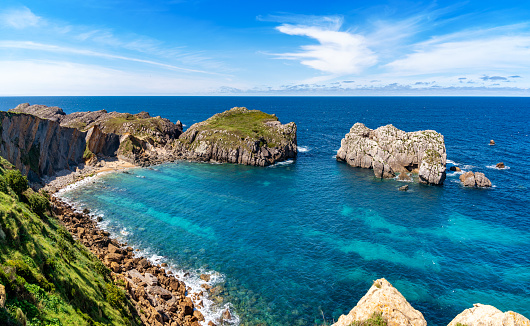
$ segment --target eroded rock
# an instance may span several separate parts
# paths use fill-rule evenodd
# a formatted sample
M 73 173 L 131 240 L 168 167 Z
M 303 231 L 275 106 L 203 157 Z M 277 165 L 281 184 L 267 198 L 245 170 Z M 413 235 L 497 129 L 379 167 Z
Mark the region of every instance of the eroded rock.
M 421 312 L 412 307 L 398 290 L 391 285 L 386 279 L 382 278 L 375 281 L 367 293 L 347 315 L 342 315 L 333 326 L 349 326 L 355 321 L 364 321 L 370 318 L 375 313 L 381 313 L 383 318 L 389 326 L 400 326 L 404 325 L 411 326 L 426 326 L 427 324 Z
M 530 320 L 522 315 L 512 311 L 503 312 L 493 306 L 480 304 L 474 304 L 472 308 L 467 309 L 458 315 L 450 322 L 448 326 L 456 326 L 459 324 L 469 326 L 530 326 Z
M 444 140 L 442 135 L 432 130 L 417 131 L 407 133 L 391 125 L 382 126 L 374 130 L 370 129 L 361 123 L 356 123 L 341 142 L 341 146 L 337 153 L 337 160 L 344 161 L 353 167 L 372 168 L 375 176 L 379 178 L 393 178 L 396 173 L 409 172 L 419 170 L 419 182 L 440 185 L 445 180 L 446 152 Z
M 485 173 L 477 172 L 474 173 L 470 171 L 463 173 L 459 178 L 463 185 L 467 187 L 491 187 L 492 185 L 491 181 L 483 174 Z

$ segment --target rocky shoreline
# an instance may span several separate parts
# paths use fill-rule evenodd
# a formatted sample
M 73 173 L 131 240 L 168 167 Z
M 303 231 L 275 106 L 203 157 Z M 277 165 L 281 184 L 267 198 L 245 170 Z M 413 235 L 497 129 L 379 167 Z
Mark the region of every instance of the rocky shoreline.
M 190 293 L 191 288 L 170 271 L 166 263 L 155 265 L 146 258 L 138 255 L 138 251 L 115 239 L 111 238 L 110 233 L 98 227 L 97 219 L 89 215 L 89 209 L 79 212 L 73 207 L 56 196 L 52 196 L 51 200 L 53 213 L 69 232 L 102 261 L 104 265 L 108 267 L 113 279 L 125 288 L 127 296 L 134 305 L 140 317 L 145 324 L 158 326 L 162 325 L 177 326 L 175 325 L 196 326 L 201 325 L 205 321 L 205 317 L 199 309 L 204 308 L 203 297 L 208 291 L 215 292 L 207 283 L 202 285 L 203 293 Z M 229 324 L 233 317 L 232 312 L 227 308 L 216 321 L 209 320 L 207 325 L 212 326 L 223 324 Z M 210 279 L 210 275 L 204 273 L 200 278 L 206 281 Z

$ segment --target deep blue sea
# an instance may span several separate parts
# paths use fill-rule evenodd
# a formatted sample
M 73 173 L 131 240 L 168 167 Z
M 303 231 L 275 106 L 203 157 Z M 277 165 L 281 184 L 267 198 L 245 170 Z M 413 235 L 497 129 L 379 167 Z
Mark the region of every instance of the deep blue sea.
M 215 282 L 222 285 L 223 295 L 210 310 L 229 305 L 238 317 L 241 325 L 314 325 L 332 321 L 351 310 L 377 278 L 385 277 L 422 313 L 430 325 L 446 325 L 460 312 L 476 303 L 491 304 L 504 311 L 513 310 L 530 318 L 530 98 L 450 97 L 32 97 L 28 98 L 0 98 L 0 109 L 7 110 L 22 102 L 59 106 L 67 112 L 102 109 L 136 113 L 142 110 L 190 125 L 237 105 L 276 114 L 283 123 L 294 121 L 298 127 L 299 156 L 296 160 L 264 168 L 233 165 L 180 162 L 102 176 L 63 194 L 65 198 L 102 215 L 105 228 L 145 253 L 168 263 L 181 273 L 188 272 L 194 277 L 203 272 L 213 273 Z M 408 193 L 396 190 L 403 184 L 395 180 L 377 180 L 371 171 L 351 167 L 334 159 L 341 140 L 355 122 L 362 122 L 371 128 L 391 124 L 406 131 L 433 129 L 444 135 L 450 165 L 457 165 L 464 170 L 484 172 L 494 185 L 492 189 L 467 189 L 460 186 L 457 173 L 450 173 L 442 187 L 411 184 Z M 501 171 L 495 168 L 497 162 L 504 162 L 507 168 Z M 496 146 L 488 146 L 490 139 L 495 139 Z

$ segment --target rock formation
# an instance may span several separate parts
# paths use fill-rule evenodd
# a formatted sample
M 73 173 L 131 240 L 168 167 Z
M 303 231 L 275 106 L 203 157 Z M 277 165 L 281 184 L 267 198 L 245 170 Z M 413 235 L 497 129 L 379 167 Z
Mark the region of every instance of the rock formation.
M 10 162 L 33 182 L 38 181 L 43 175 L 51 175 L 60 170 L 72 168 L 83 161 L 83 154 L 85 150 L 85 133 L 76 129 L 63 127 L 56 121 L 44 119 L 31 115 L 6 112 L 0 112 L 1 125 L 0 130 L 1 137 L 0 150 L 0 155 Z
M 458 315 L 450 322 L 448 326 L 455 326 L 459 325 L 474 326 L 530 326 L 530 320 L 519 314 L 512 311 L 504 312 L 504 313 L 498 309 L 490 305 L 474 304 L 472 308 L 467 309 Z
M 407 133 L 391 125 L 382 126 L 374 130 L 367 128 L 363 123 L 356 123 L 341 142 L 341 146 L 337 153 L 337 160 L 346 162 L 353 167 L 372 168 L 377 178 L 393 178 L 397 172 L 414 172 L 419 173 L 419 182 L 429 184 L 442 185 L 445 179 L 446 153 L 444 139 L 442 135 L 432 130 L 419 131 Z
M 295 123 L 281 124 L 276 116 L 267 114 L 260 111 L 237 107 L 215 115 L 205 121 L 192 125 L 175 143 L 175 152 L 178 158 L 201 161 L 209 161 L 235 163 L 248 165 L 265 166 L 291 158 L 295 158 L 297 154 L 296 129 Z
M 459 178 L 463 185 L 467 187 L 491 187 L 492 185 L 491 181 L 483 174 L 485 173 L 476 172 L 474 173 L 470 171 L 463 174 L 459 176 Z
M 459 167 L 455 166 L 451 166 L 450 169 L 451 171 L 460 172 L 461 172 L 461 169 Z
M 505 164 L 502 162 L 500 162 L 496 164 L 496 167 L 499 169 L 503 169 L 505 168 Z
M 411 326 L 426 326 L 427 324 L 421 312 L 414 309 L 397 289 L 392 286 L 385 278 L 377 279 L 364 297 L 363 296 L 354 308 L 350 311 L 348 315 L 342 315 L 333 326 L 349 326 L 355 321 L 364 321 L 368 319 L 375 313 L 381 313 L 383 318 L 389 326 L 400 326 L 404 325 Z
M 495 145 L 495 141 L 494 140 L 490 140 L 489 145 Z

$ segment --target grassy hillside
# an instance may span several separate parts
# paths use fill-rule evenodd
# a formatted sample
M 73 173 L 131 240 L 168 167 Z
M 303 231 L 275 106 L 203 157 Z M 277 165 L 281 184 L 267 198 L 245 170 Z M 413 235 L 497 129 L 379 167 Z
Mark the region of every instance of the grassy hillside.
M 110 271 L 91 253 L 81 244 L 73 239 L 69 232 L 54 218 L 50 216 L 48 199 L 45 194 L 36 193 L 27 188 L 27 180 L 4 159 L 0 159 L 0 325 L 137 325 L 141 323 L 126 298 L 124 290 L 114 284 L 110 276 Z

